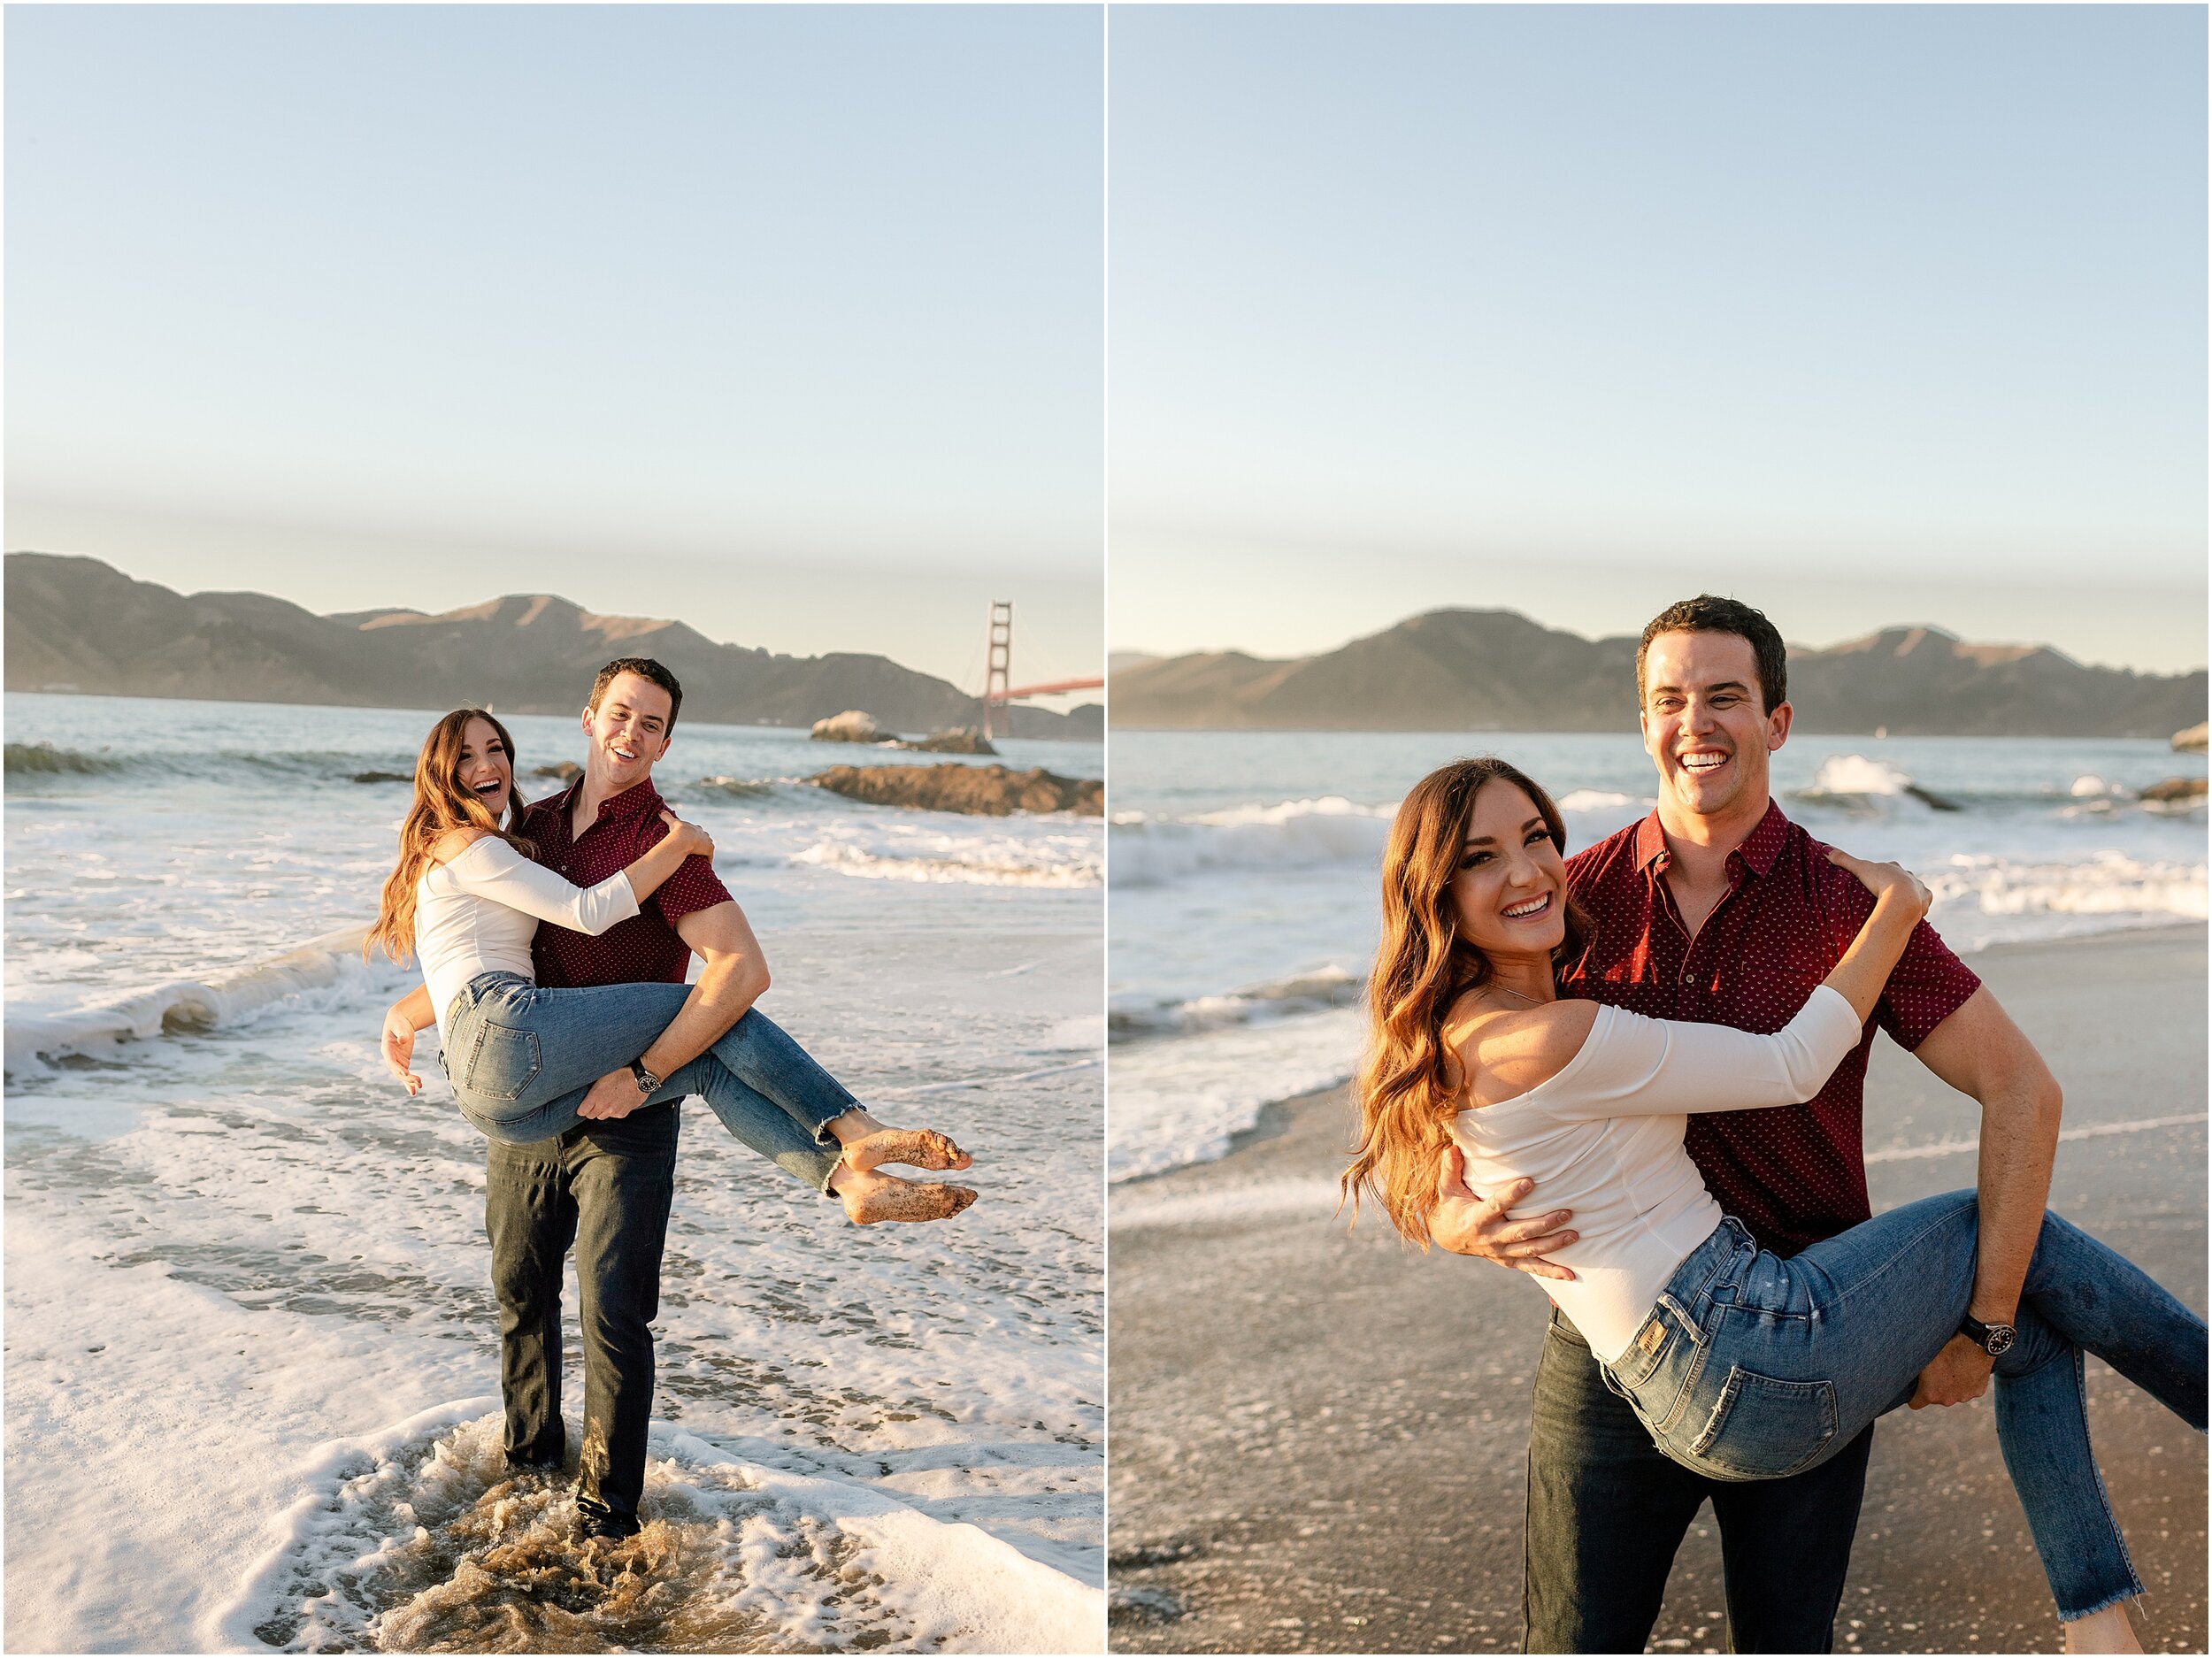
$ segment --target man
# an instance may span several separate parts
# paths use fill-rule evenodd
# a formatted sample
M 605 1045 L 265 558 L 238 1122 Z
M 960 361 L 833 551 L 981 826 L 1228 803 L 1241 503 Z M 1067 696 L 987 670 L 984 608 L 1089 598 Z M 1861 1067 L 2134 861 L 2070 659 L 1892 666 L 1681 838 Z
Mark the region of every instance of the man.
M 731 1085 L 707 1048 L 741 1019 L 770 983 L 762 952 L 742 913 L 704 857 L 691 857 L 631 917 L 595 937 L 541 924 L 532 948 L 535 980 L 549 989 L 648 981 L 683 983 L 695 952 L 704 967 L 676 1016 L 635 1063 L 597 1079 L 577 1107 L 588 1123 L 552 1139 L 525 1145 L 488 1143 L 486 1220 L 501 1318 L 504 1447 L 511 1468 L 559 1469 L 565 1457 L 565 1432 L 560 1408 L 560 1304 L 564 1258 L 576 1247 L 587 1387 L 577 1503 L 582 1535 L 618 1539 L 637 1532 L 653 1386 L 652 1318 L 656 1316 L 682 1096 Z M 651 658 L 620 658 L 600 670 L 581 721 L 588 743 L 584 771 L 568 788 L 528 808 L 522 828 L 539 862 L 588 887 L 631 864 L 666 833 L 650 771 L 668 749 L 682 694 L 674 674 Z M 868 1202 L 904 1182 L 842 1162 L 837 1145 L 817 1143 L 779 1109 L 754 1112 L 741 1135 L 751 1148 L 811 1186 L 838 1192 L 854 1219 L 918 1217 L 872 1214 Z M 811 1065 L 786 1070 L 826 1121 L 879 1130 L 843 1088 Z M 414 1031 L 433 1022 L 427 994 L 419 988 L 396 1006 L 386 1025 L 386 1059 L 403 1072 Z M 769 1065 L 789 1039 L 759 1018 L 746 1021 L 748 1055 Z
M 1586 954 L 1561 971 L 1558 989 L 1655 1017 L 1722 1023 L 1766 1033 L 1780 1028 L 1835 963 L 1867 913 L 1872 899 L 1770 801 L 1767 756 L 1786 742 L 1791 722 L 1784 641 L 1763 613 L 1733 601 L 1704 595 L 1671 606 L 1646 627 L 1637 657 L 1640 727 L 1661 783 L 1652 815 L 1568 861 L 1571 894 L 1595 921 Z M 1641 1652 L 1655 1620 L 1674 1554 L 1701 1502 L 1710 1498 L 1722 1534 L 1732 1649 L 1740 1652 L 1828 1652 L 1858 1516 L 1872 1429 L 1820 1467 L 1787 1479 L 1735 1484 L 1707 1480 L 1663 1456 L 1625 1401 L 1608 1389 L 1586 1342 L 1555 1309 L 1534 1383 L 1525 1545 L 1524 1649 L 1532 1652 Z M 1962 1402 L 1986 1389 L 1998 1337 L 1967 1332 L 2010 1326 L 2042 1219 L 2060 1116 L 2060 1090 L 2039 1055 L 1986 989 L 1924 922 L 1889 980 L 1875 1020 L 1943 1080 L 1981 1103 L 1978 1257 L 1969 1322 L 1920 1376 L 1912 1408 Z M 1870 1032 L 1811 1101 L 1770 1111 L 1694 1115 L 1685 1145 L 1724 1209 L 1742 1219 L 1763 1247 L 1787 1256 L 1870 1216 L 1860 1133 Z M 1569 1210 L 1526 1217 L 1534 1187 L 1526 1180 L 1479 1198 L 1466 1188 L 1455 1153 L 1448 1156 L 1431 1234 L 1441 1247 L 1543 1277 L 1572 1276 L 1545 1255 L 1573 1240 Z
M 653 1319 L 672 1186 L 681 1107 L 643 1103 L 650 1091 L 626 1067 L 597 1080 L 578 1109 L 596 1125 L 525 1147 L 490 1142 L 487 1167 L 487 1221 L 502 1319 L 502 1385 L 510 1462 L 558 1468 L 566 1450 L 560 1404 L 560 1301 L 563 1260 L 572 1241 L 576 1246 L 587 1386 L 577 1500 L 581 1535 L 618 1539 L 637 1532 L 654 1379 Z M 596 937 L 541 925 L 532 948 L 536 980 L 547 988 L 686 979 L 692 954 L 703 957 L 702 974 L 677 1016 L 637 1062 L 654 1078 L 672 1078 L 748 1011 L 770 984 L 764 956 L 741 910 L 705 859 L 693 857 L 663 885 L 636 916 Z M 584 714 L 586 767 L 571 787 L 528 808 L 523 827 L 541 862 L 582 887 L 624 869 L 664 833 L 651 768 L 668 750 L 682 695 L 676 676 L 651 658 L 619 658 L 600 670 Z

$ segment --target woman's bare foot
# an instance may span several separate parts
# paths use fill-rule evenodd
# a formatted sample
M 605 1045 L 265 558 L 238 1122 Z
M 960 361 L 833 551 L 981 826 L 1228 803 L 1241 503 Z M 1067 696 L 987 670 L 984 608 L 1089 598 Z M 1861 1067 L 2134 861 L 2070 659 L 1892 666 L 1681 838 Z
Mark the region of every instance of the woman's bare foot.
M 933 1129 L 880 1129 L 842 1143 L 842 1160 L 848 1167 L 863 1172 L 887 1163 L 903 1164 L 931 1171 L 960 1171 L 971 1167 L 973 1160 L 948 1136 Z
M 2068 1653 L 2101 1654 L 2135 1654 L 2143 1652 L 2126 1614 L 2124 1601 L 2089 1616 L 2062 1623 L 2063 1648 Z
M 978 1194 L 973 1189 L 937 1183 L 912 1182 L 870 1171 L 855 1171 L 841 1167 L 833 1178 L 831 1186 L 854 1224 L 863 1225 L 886 1222 L 922 1222 L 947 1219 L 958 1214 L 974 1201 Z

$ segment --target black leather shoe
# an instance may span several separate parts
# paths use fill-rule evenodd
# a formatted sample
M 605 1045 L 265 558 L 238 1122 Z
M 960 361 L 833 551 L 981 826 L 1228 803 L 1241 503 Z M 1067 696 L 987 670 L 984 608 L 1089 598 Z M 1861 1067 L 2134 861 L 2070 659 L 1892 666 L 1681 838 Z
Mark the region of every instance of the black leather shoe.
M 621 1541 L 638 1535 L 642 1526 L 635 1516 L 618 1514 L 597 1505 L 580 1501 L 574 1535 L 579 1542 L 599 1539 L 612 1541 Z

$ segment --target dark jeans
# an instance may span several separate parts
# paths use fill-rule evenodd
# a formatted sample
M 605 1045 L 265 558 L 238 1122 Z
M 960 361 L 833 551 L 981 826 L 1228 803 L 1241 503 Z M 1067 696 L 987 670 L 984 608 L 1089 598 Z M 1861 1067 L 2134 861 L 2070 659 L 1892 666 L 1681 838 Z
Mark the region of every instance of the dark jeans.
M 1675 1554 L 1701 1502 L 1711 1499 L 1721 1533 L 1731 1646 L 1737 1653 L 1828 1653 L 1857 1522 L 1873 1431 L 1870 1425 L 1838 1454 L 1811 1470 L 1786 1478 L 1735 1483 L 1709 1479 L 1660 1453 L 1629 1403 L 1607 1388 L 1589 1347 L 1571 1323 L 1555 1310 L 1536 1374 L 1529 1455 L 1524 1584 L 1524 1651 L 1533 1653 L 1642 1653 L 1656 1618 Z
M 486 1217 L 500 1318 L 505 1452 L 512 1462 L 558 1464 L 566 1453 L 561 1409 L 561 1299 L 564 1260 L 572 1245 L 576 1248 L 585 1375 L 584 1442 L 580 1455 L 579 1506 L 587 1512 L 634 1518 L 641 1494 L 654 1382 L 654 1351 L 649 1323 L 657 1315 L 661 1263 L 672 1201 L 680 1108 L 672 1105 L 641 1107 L 624 1118 L 594 1122 L 556 1137 L 526 1144 L 488 1144 Z

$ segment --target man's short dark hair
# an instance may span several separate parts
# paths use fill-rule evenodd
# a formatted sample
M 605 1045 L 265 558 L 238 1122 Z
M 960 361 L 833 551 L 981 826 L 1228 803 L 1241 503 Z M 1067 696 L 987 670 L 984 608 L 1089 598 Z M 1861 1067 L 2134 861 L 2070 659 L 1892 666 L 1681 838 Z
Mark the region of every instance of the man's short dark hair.
M 1665 633 L 1705 632 L 1732 634 L 1747 640 L 1755 652 L 1764 712 L 1770 713 L 1786 700 L 1786 648 L 1778 630 L 1762 611 L 1732 599 L 1707 594 L 1673 603 L 1646 626 L 1638 648 L 1635 664 L 1640 708 L 1643 697 L 1646 654 L 1654 640 Z
M 668 692 L 672 702 L 665 735 L 672 732 L 683 697 L 680 684 L 672 671 L 653 658 L 625 657 L 612 660 L 598 670 L 587 706 L 588 711 L 595 713 L 614 678 L 626 672 L 636 675 Z

